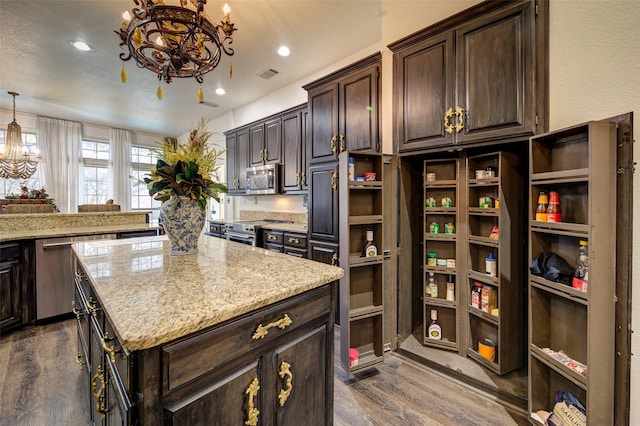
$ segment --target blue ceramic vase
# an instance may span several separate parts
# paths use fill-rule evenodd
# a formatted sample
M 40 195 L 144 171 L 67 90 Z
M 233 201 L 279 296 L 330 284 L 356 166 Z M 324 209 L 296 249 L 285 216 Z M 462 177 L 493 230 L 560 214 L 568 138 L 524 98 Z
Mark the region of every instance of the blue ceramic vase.
M 173 255 L 188 254 L 192 254 L 198 252 L 198 240 L 206 220 L 206 212 L 201 209 L 199 202 L 188 197 L 180 196 L 172 196 L 170 199 L 162 203 L 160 210 L 160 217 L 162 221 L 162 225 L 170 241 L 170 248 L 169 253 Z

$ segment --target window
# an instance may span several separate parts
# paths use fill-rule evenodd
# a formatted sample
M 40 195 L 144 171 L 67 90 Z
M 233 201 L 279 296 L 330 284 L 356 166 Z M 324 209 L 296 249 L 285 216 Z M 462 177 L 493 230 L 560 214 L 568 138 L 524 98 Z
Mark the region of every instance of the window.
M 131 149 L 131 210 L 150 210 L 152 213 L 150 219 L 153 223 L 158 220 L 159 210 L 161 203 L 155 200 L 149 195 L 147 187 L 143 180 L 145 176 L 151 169 L 156 164 L 157 156 L 151 148 L 140 146 L 132 146 Z
M 82 204 L 104 204 L 107 200 L 107 195 L 109 184 L 109 171 L 110 143 L 104 142 L 82 140 L 82 181 L 80 187 L 80 199 Z
M 21 193 L 20 187 L 25 185 L 30 189 L 38 189 L 42 187 L 41 181 L 40 168 L 39 166 L 33 176 L 25 180 L 21 179 L 0 179 L 0 197 L 4 198 L 7 195 Z M 33 153 L 37 152 L 36 135 L 33 133 L 27 133 L 23 132 L 22 135 L 23 145 L 27 147 L 28 152 Z M 6 130 L 0 130 L 0 153 L 4 153 L 5 146 Z

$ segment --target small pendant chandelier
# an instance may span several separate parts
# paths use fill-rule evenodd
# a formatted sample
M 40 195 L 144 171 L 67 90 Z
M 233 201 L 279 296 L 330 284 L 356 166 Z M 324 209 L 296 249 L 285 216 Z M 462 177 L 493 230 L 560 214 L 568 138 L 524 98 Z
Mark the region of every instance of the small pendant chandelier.
M 23 146 L 21 128 L 16 121 L 15 114 L 15 97 L 19 95 L 17 92 L 8 92 L 8 94 L 13 96 L 13 121 L 8 124 L 6 134 L 4 151 L 0 156 L 0 178 L 10 179 L 26 179 L 32 176 L 36 172 L 40 156 L 32 157 L 25 146 Z
M 204 11 L 207 0 L 179 0 L 179 6 L 165 4 L 164 0 L 134 0 L 136 6 L 130 11 L 124 12 L 121 28 L 116 31 L 120 39 L 120 46 L 125 51 L 120 54 L 123 65 L 121 72 L 121 79 L 124 84 L 127 78 L 124 62 L 133 59 L 138 67 L 148 69 L 157 75 L 159 82 L 157 96 L 160 101 L 163 97 L 161 83 L 170 84 L 173 78 L 193 78 L 201 85 L 203 81 L 203 75 L 213 70 L 219 63 L 223 53 L 229 56 L 235 55 L 231 46 L 236 28 L 229 18 L 230 8 L 226 3 L 223 9 L 224 14 L 220 23 L 213 23 Z M 198 100 L 202 101 L 203 96 L 201 86 L 198 92 Z M 232 73 L 230 64 L 229 73 L 230 78 Z

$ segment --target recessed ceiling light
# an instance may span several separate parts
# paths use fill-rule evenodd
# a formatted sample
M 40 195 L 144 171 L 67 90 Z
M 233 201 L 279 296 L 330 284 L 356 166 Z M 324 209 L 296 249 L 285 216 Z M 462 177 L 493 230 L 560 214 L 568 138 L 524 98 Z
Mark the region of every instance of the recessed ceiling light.
M 215 91 L 216 94 L 220 95 L 224 95 L 226 93 L 224 89 L 222 88 L 217 88 Z
M 70 44 L 77 49 L 83 51 L 90 51 L 91 49 L 91 47 L 86 43 L 82 41 L 74 41 L 70 42 Z
M 290 49 L 286 46 L 281 46 L 277 51 L 277 53 L 281 56 L 285 57 L 289 56 L 290 52 Z

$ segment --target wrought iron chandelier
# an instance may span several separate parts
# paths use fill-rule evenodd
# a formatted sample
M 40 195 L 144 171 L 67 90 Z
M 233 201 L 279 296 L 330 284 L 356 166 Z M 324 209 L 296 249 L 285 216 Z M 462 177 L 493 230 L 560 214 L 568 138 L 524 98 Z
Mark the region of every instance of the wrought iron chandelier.
M 15 114 L 15 97 L 19 95 L 17 92 L 8 92 L 9 95 L 13 96 L 13 121 L 8 124 L 6 134 L 4 151 L 0 156 L 0 178 L 22 179 L 26 179 L 30 177 L 36 172 L 40 156 L 32 157 L 23 145 L 21 128 L 16 121 Z
M 226 3 L 223 8 L 224 16 L 219 24 L 214 24 L 203 10 L 208 0 L 179 0 L 179 6 L 164 4 L 164 0 L 133 0 L 135 4 L 132 10 L 123 13 L 123 21 L 120 30 L 116 31 L 121 40 L 120 45 L 125 51 L 120 54 L 123 64 L 121 75 L 122 83 L 126 82 L 126 70 L 123 63 L 133 58 L 139 67 L 148 69 L 157 74 L 159 85 L 157 95 L 160 101 L 163 97 L 161 84 L 163 80 L 168 84 L 175 78 L 193 78 L 202 85 L 204 75 L 218 66 L 223 53 L 229 56 L 234 55 L 232 36 L 236 28 L 229 18 L 230 8 Z M 198 91 L 198 99 L 202 102 L 203 94 L 201 86 Z M 232 77 L 232 67 L 230 63 L 228 76 Z

